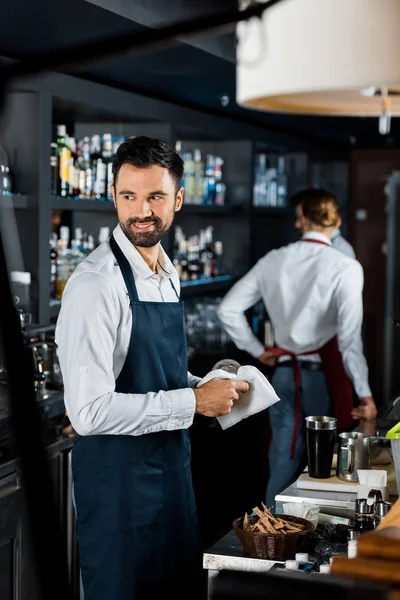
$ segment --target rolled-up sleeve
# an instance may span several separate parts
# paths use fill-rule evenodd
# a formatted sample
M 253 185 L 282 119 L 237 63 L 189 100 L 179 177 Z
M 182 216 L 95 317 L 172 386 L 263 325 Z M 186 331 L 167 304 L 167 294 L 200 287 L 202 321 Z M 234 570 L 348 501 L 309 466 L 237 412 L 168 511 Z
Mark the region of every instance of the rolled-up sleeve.
M 138 435 L 164 430 L 171 430 L 187 428 L 192 424 L 196 402 L 194 391 L 190 387 L 177 390 L 152 392 L 145 394 L 128 394 L 115 392 L 115 378 L 113 370 L 113 357 L 120 318 L 120 307 L 116 291 L 110 282 L 100 274 L 93 272 L 85 272 L 72 277 L 65 290 L 56 330 L 57 350 L 63 379 L 65 406 L 72 425 L 79 435 L 109 434 Z
M 260 263 L 257 263 L 242 279 L 237 282 L 227 294 L 223 300 L 218 310 L 218 315 L 226 331 L 237 347 L 242 350 L 246 351 L 254 357 L 260 356 L 264 350 L 264 346 L 253 333 L 247 321 L 245 311 L 256 304 L 262 298 L 259 282 L 258 272 L 260 268 Z
M 362 299 L 363 283 L 363 270 L 360 264 L 356 261 L 352 261 L 348 266 L 345 273 L 342 276 L 336 290 L 336 298 L 338 318 L 338 337 L 339 347 L 342 354 L 343 362 L 346 370 L 353 383 L 356 393 L 360 398 L 364 397 L 371 396 L 371 392 L 368 380 L 368 369 L 366 360 L 364 355 L 361 334 L 363 315 L 363 303 Z

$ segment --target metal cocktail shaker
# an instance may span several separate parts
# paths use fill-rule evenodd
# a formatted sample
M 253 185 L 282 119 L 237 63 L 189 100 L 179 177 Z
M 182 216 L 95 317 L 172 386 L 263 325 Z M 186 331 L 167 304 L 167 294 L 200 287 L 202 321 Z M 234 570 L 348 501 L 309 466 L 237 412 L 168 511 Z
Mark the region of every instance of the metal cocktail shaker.
M 338 437 L 337 477 L 342 480 L 356 482 L 358 482 L 358 470 L 370 469 L 370 438 L 359 432 L 349 432 L 347 433 L 341 433 Z
M 337 419 L 332 417 L 320 416 L 311 416 L 306 418 L 306 440 L 308 460 L 308 470 L 310 478 L 325 479 L 331 476 L 332 463 L 336 439 L 337 423 Z

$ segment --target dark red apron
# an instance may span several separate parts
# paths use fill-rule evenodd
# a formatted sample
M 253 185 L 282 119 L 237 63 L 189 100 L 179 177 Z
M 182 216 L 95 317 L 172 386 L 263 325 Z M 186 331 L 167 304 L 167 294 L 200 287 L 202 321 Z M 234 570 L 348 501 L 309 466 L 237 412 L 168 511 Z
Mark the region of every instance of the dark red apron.
M 353 427 L 354 423 L 351 413 L 353 406 L 353 390 L 352 383 L 347 374 L 344 367 L 337 337 L 336 336 L 320 348 L 309 352 L 301 352 L 302 356 L 314 354 L 319 354 L 326 380 L 328 390 L 333 406 L 334 414 L 337 419 L 338 433 L 348 431 Z M 274 347 L 266 347 L 266 351 L 273 353 L 278 357 L 285 356 L 291 357 L 295 387 L 295 424 L 292 438 L 291 451 L 291 459 L 293 459 L 300 427 L 301 419 L 301 371 L 298 363 L 297 356 L 294 352 L 280 348 Z M 315 243 L 330 246 L 329 244 L 319 240 L 303 239 L 302 242 Z

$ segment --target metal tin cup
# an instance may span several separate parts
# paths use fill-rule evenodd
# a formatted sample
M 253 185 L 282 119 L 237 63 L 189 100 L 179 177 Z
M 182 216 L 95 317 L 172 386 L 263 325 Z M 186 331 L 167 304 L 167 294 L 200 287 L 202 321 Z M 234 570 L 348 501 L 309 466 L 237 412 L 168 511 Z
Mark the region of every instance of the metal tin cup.
M 337 475 L 339 479 L 347 481 L 358 482 L 358 470 L 370 470 L 370 438 L 359 432 L 349 432 L 347 433 L 341 433 L 338 437 L 338 448 L 337 471 Z
M 306 439 L 308 462 L 308 470 L 310 478 L 325 479 L 330 477 L 331 473 L 334 450 L 336 440 L 337 424 L 337 419 L 332 417 L 320 416 L 311 416 L 305 418 L 306 424 Z

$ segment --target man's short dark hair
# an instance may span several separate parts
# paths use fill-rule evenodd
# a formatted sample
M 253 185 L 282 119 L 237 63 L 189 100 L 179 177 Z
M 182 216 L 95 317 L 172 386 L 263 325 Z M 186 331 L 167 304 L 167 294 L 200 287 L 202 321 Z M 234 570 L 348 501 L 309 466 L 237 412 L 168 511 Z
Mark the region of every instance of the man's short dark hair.
M 337 202 L 337 198 L 334 194 L 324 189 L 320 188 L 312 188 L 308 189 L 305 189 L 298 192 L 293 195 L 290 200 L 293 207 L 295 207 L 306 202 L 317 202 L 331 200 L 329 201 Z
M 181 157 L 166 143 L 160 140 L 143 136 L 136 136 L 128 139 L 119 146 L 113 161 L 113 175 L 114 185 L 116 185 L 119 171 L 124 164 L 129 164 L 139 169 L 145 169 L 156 165 L 167 169 L 175 183 L 176 192 L 180 188 L 184 170 L 184 163 Z

